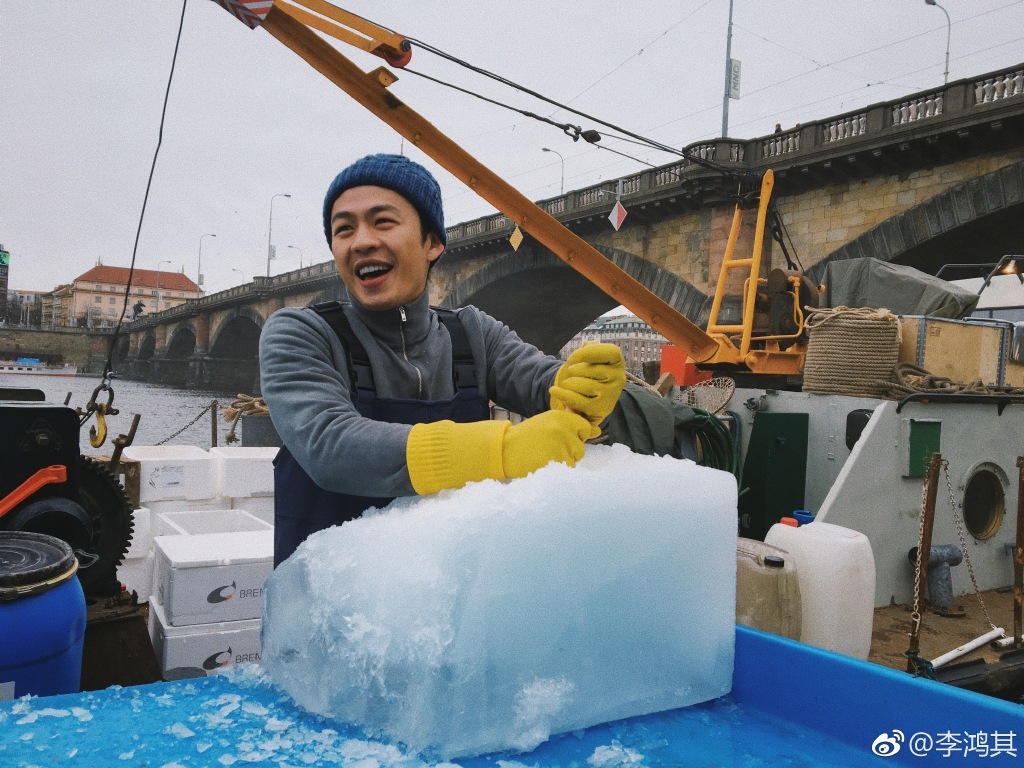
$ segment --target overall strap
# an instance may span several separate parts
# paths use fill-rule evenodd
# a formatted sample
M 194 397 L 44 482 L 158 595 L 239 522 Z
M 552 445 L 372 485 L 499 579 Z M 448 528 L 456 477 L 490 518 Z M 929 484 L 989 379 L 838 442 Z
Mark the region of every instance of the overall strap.
M 345 351 L 350 378 L 355 388 L 375 392 L 376 388 L 368 356 L 365 349 L 352 330 L 351 325 L 342 308 L 342 303 L 337 301 L 330 301 L 312 305 L 311 308 L 327 321 L 338 337 Z
M 432 307 L 449 333 L 452 342 L 453 368 L 453 379 L 456 390 L 477 386 L 476 368 L 468 336 L 457 313 L 453 310 L 436 307 Z
M 373 375 L 368 356 L 365 349 L 354 333 L 342 307 L 342 302 L 331 301 L 311 305 L 312 309 L 324 318 L 335 332 L 346 352 L 350 378 L 357 389 L 376 391 Z M 454 386 L 456 390 L 477 386 L 476 368 L 468 336 L 457 313 L 453 310 L 436 307 L 432 307 L 449 333 L 452 343 L 452 369 Z

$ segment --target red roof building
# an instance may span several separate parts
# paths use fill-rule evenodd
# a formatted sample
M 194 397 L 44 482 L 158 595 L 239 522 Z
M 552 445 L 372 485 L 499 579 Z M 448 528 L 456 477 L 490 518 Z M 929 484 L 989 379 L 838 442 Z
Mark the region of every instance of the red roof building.
M 203 294 L 199 287 L 184 274 L 170 271 L 136 269 L 131 272 L 128 268 L 99 265 L 78 276 L 65 291 L 54 291 L 54 301 L 49 313 L 44 311 L 43 323 L 50 326 L 100 327 L 114 325 L 124 311 L 126 320 L 133 316 L 135 307 L 141 302 L 142 312 L 147 314 L 179 305 L 190 299 L 200 298 Z M 126 305 L 124 294 L 131 274 L 131 287 Z

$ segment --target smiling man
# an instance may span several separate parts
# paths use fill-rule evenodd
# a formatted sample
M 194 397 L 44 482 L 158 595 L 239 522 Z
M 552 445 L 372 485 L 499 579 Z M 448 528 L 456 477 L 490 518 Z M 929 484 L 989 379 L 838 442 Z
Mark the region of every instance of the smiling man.
M 330 184 L 323 206 L 324 231 L 350 300 L 279 310 L 268 320 L 260 339 L 261 389 L 284 445 L 275 461 L 275 565 L 285 560 L 310 533 L 356 518 L 371 506 L 381 507 L 397 496 L 433 493 L 473 481 L 522 477 L 553 460 L 573 465 L 584 455 L 586 438 L 599 433 L 599 423 L 611 412 L 625 382 L 624 364 L 617 346 L 588 344 L 563 363 L 524 342 L 506 326 L 472 306 L 451 312 L 429 306 L 427 286 L 431 268 L 444 253 L 446 242 L 440 188 L 428 170 L 400 155 L 371 155 L 347 167 Z M 526 418 L 519 424 L 489 420 L 491 401 Z

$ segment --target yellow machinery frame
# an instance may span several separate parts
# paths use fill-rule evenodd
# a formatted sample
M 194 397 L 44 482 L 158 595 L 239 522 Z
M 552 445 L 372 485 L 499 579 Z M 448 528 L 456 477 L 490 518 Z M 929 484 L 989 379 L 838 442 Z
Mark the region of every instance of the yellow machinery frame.
M 800 281 L 798 277 L 787 277 L 793 297 L 794 323 L 799 330 L 793 335 L 754 335 L 754 323 L 758 287 L 766 282 L 760 275 L 763 246 L 767 216 L 774 184 L 774 172 L 770 169 L 762 176 L 752 254 L 749 258 L 736 258 L 734 254 L 743 216 L 742 206 L 737 202 L 706 331 L 719 347 L 714 355 L 703 362 L 707 365 L 733 365 L 745 368 L 755 373 L 793 375 L 802 372 L 806 345 L 798 341 L 785 351 L 780 348 L 780 341 L 801 338 L 804 318 L 800 302 Z M 737 325 L 723 324 L 718 321 L 730 271 L 746 269 L 748 273 L 742 295 L 742 322 Z

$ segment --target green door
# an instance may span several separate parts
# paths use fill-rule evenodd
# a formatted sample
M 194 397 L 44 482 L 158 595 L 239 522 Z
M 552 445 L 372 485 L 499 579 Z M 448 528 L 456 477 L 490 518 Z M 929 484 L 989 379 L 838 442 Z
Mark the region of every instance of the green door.
M 782 413 L 760 412 L 755 418 L 744 462 L 739 503 L 739 532 L 742 537 L 762 540 L 771 526 L 794 511 L 804 509 L 809 417 L 807 413 Z

